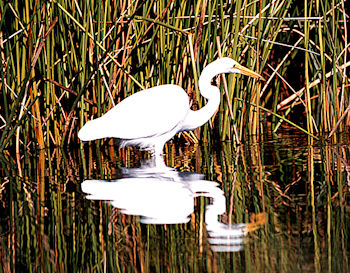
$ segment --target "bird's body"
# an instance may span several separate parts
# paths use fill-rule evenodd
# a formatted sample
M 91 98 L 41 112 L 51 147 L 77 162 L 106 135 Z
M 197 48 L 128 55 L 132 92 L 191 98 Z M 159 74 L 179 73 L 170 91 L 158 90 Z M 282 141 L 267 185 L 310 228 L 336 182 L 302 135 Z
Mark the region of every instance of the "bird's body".
M 181 130 L 181 122 L 184 120 L 189 109 L 189 104 L 188 97 L 184 90 L 178 86 L 169 84 L 155 87 L 138 92 L 122 101 L 100 118 L 87 122 L 79 133 L 79 138 L 85 141 L 104 138 L 117 138 L 121 147 L 130 146 L 137 146 L 146 150 L 155 150 L 155 152 L 161 152 L 165 142 L 172 138 L 175 134 Z
M 199 80 L 199 86 L 201 93 L 208 101 L 204 107 L 196 111 L 191 110 L 187 93 L 180 86 L 169 84 L 150 88 L 136 93 L 122 101 L 104 115 L 99 118 L 87 122 L 81 129 L 78 134 L 79 138 L 83 141 L 88 141 L 105 138 L 117 138 L 121 147 L 130 146 L 137 146 L 143 149 L 154 151 L 158 155 L 162 153 L 164 144 L 177 133 L 183 131 L 192 130 L 206 123 L 215 112 L 220 104 L 220 92 L 218 88 L 211 85 L 211 79 L 215 76 L 222 73 L 240 73 L 252 76 L 257 78 L 261 76 L 254 72 L 241 66 L 236 62 L 229 58 L 223 58 L 215 61 L 208 65 L 203 71 Z

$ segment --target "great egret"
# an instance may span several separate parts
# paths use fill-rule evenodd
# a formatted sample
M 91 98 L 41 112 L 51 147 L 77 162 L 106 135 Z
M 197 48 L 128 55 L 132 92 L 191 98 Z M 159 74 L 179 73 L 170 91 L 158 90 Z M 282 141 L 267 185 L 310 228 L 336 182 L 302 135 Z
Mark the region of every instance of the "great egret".
M 157 155 L 162 154 L 163 148 L 166 142 L 172 138 L 177 132 L 192 130 L 201 126 L 209 120 L 218 108 L 220 103 L 220 90 L 216 87 L 211 85 L 211 81 L 216 75 L 224 73 L 238 73 L 257 78 L 262 78 L 260 75 L 241 65 L 232 59 L 225 57 L 216 60 L 204 68 L 199 79 L 199 87 L 201 95 L 208 100 L 206 105 L 197 111 L 190 110 L 189 98 L 186 92 L 179 86 L 170 84 L 162 85 L 144 90 L 136 93 L 125 99 L 114 107 L 104 115 L 96 119 L 87 122 L 78 133 L 78 137 L 83 141 L 90 141 L 105 138 L 118 138 L 120 147 L 131 146 L 137 146 L 143 149 L 152 151 Z

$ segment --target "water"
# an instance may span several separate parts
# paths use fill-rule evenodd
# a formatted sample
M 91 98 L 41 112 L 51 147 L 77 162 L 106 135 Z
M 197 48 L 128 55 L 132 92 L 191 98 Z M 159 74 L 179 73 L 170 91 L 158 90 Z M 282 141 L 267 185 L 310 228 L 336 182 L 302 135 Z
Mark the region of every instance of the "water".
M 0 255 L 2 272 L 256 272 L 349 272 L 349 158 L 350 153 L 348 136 L 344 136 L 337 144 L 321 143 L 308 144 L 308 140 L 297 135 L 275 139 L 267 138 L 259 144 L 245 144 L 234 150 L 229 142 L 220 147 L 167 145 L 167 154 L 164 167 L 162 161 L 154 162 L 147 154 L 132 150 L 120 150 L 110 146 L 86 146 L 84 151 L 76 149 L 70 151 L 57 149 L 43 151 L 36 154 L 26 154 L 16 157 L 6 153 L 0 157 L 1 168 L 0 199 Z

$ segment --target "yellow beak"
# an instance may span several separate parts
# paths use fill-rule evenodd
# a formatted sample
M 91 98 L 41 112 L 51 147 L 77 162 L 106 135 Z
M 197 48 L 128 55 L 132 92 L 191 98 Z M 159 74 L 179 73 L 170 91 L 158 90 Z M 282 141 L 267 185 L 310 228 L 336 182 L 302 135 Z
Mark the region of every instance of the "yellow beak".
M 236 63 L 235 68 L 239 70 L 241 74 L 252 77 L 257 78 L 261 80 L 264 80 L 264 78 L 259 74 L 241 65 L 237 64 Z

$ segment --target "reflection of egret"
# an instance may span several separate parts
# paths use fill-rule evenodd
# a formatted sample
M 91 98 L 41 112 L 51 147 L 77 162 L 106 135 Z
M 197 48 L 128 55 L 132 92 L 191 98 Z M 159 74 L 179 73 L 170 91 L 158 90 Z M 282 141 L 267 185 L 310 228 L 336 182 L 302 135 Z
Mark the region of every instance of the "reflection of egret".
M 113 206 L 121 210 L 124 214 L 141 216 L 140 222 L 147 224 L 169 224 L 186 223 L 190 220 L 189 215 L 193 212 L 194 200 L 191 191 L 183 184 L 172 181 L 159 179 L 152 177 L 148 178 L 126 178 L 112 181 L 96 180 L 87 180 L 82 183 L 82 191 L 89 194 L 86 198 L 96 200 L 109 200 Z
M 134 94 L 121 102 L 100 118 L 87 122 L 81 129 L 78 134 L 79 138 L 83 141 L 88 141 L 110 137 L 118 139 L 121 147 L 128 146 L 138 146 L 143 149 L 153 150 L 157 156 L 162 153 L 164 144 L 178 132 L 182 131 L 191 130 L 201 126 L 209 120 L 218 108 L 220 101 L 220 93 L 219 89 L 211 84 L 211 79 L 219 74 L 226 73 L 237 73 L 259 78 L 262 76 L 240 65 L 235 61 L 229 58 L 221 58 L 209 64 L 203 71 L 199 79 L 199 88 L 202 96 L 208 99 L 207 104 L 201 109 L 197 111 L 192 111 L 189 106 L 189 99 L 185 91 L 180 87 L 176 85 L 163 85 L 151 88 Z
M 191 180 L 196 177 L 190 173 L 188 182 L 184 173 L 177 180 L 169 179 L 171 176 L 176 178 L 176 174 L 165 178 L 164 174 L 160 177 L 125 178 L 111 181 L 101 180 L 87 180 L 82 183 L 82 191 L 88 194 L 87 198 L 93 200 L 103 200 L 110 201 L 111 205 L 121 210 L 124 214 L 141 216 L 140 222 L 146 224 L 177 224 L 186 223 L 190 220 L 190 216 L 194 211 L 194 197 L 204 196 L 210 198 L 211 202 L 206 208 L 205 221 L 209 237 L 208 239 L 214 251 L 238 251 L 242 249 L 244 237 L 246 233 L 247 224 L 238 224 L 228 225 L 218 221 L 218 215 L 225 213 L 226 208 L 225 204 L 226 200 L 222 191 L 215 182 L 204 180 Z
M 208 197 L 211 197 L 211 204 L 206 206 L 205 220 L 206 224 L 206 228 L 208 232 L 208 240 L 214 252 L 232 252 L 241 251 L 243 248 L 243 242 L 244 236 L 247 232 L 249 224 L 233 224 L 229 225 L 218 221 L 218 216 L 226 212 L 226 200 L 224 194 L 218 187 L 216 191 L 210 192 Z
M 204 180 L 202 175 L 193 173 L 181 172 L 177 172 L 170 168 L 162 168 L 160 172 L 151 167 L 155 162 L 150 161 L 151 168 L 147 168 L 145 164 L 140 170 L 132 169 L 123 177 L 119 179 L 110 181 L 102 180 L 87 180 L 82 183 L 82 191 L 89 195 L 86 198 L 94 200 L 105 200 L 110 201 L 113 206 L 119 209 L 126 214 L 140 216 L 140 221 L 145 224 L 175 224 L 186 223 L 190 220 L 190 216 L 194 211 L 194 198 L 201 196 L 210 198 L 210 203 L 206 207 L 205 220 L 209 243 L 214 251 L 238 251 L 242 249 L 244 237 L 248 231 L 249 224 L 234 224 L 230 225 L 223 223 L 218 220 L 218 216 L 226 212 L 226 200 L 223 191 L 217 186 L 220 184 L 210 181 Z

